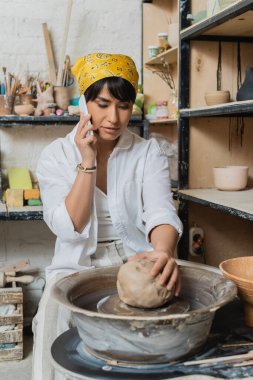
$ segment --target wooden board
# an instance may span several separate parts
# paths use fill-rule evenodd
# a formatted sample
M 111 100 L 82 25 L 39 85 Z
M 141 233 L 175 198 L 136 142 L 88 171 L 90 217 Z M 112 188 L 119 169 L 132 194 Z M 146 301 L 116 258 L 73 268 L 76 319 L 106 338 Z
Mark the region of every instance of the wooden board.
M 213 266 L 218 266 L 220 262 L 229 258 L 252 255 L 253 240 L 252 227 L 252 221 L 242 219 L 236 216 L 232 216 L 221 211 L 219 211 L 195 203 L 189 202 L 189 226 L 192 228 L 195 224 L 203 229 L 205 235 L 204 240 L 204 247 L 206 260 L 206 264 Z M 189 259 L 195 261 L 204 261 L 197 257 L 193 257 L 189 255 Z
M 24 343 L 20 342 L 18 343 L 17 343 L 15 348 L 0 350 L 0 361 L 19 360 L 23 359 L 23 344 Z
M 23 326 L 22 324 L 18 324 L 16 329 L 14 330 L 7 331 L 3 332 L 0 332 L 0 343 L 8 343 L 19 342 L 23 342 Z
M 214 187 L 213 170 L 213 166 L 236 165 L 244 165 L 249 166 L 248 186 L 253 186 L 253 154 L 252 145 L 253 137 L 252 118 L 245 118 L 245 123 L 242 147 L 240 138 L 237 134 L 236 118 L 231 120 L 227 117 L 221 118 L 212 117 L 214 118 L 194 118 L 190 120 L 190 146 L 189 163 L 190 167 L 189 174 L 189 188 L 205 188 Z M 230 135 L 231 137 L 231 145 L 229 150 Z
M 49 78 L 50 82 L 54 85 L 56 85 L 57 78 L 56 75 L 56 69 L 55 64 L 53 51 L 51 41 L 49 32 L 47 27 L 47 23 L 43 23 L 42 25 L 44 38 L 47 55 L 49 70 Z

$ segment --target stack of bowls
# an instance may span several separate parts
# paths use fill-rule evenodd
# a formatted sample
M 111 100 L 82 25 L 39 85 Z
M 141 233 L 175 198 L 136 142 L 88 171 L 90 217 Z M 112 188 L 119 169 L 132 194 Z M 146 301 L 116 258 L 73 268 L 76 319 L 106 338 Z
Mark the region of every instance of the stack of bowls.
M 239 257 L 226 260 L 222 262 L 219 266 L 225 277 L 233 281 L 237 286 L 238 290 L 238 294 L 243 302 L 244 306 L 244 319 L 247 326 L 253 327 L 253 258 L 251 255 L 246 257 Z

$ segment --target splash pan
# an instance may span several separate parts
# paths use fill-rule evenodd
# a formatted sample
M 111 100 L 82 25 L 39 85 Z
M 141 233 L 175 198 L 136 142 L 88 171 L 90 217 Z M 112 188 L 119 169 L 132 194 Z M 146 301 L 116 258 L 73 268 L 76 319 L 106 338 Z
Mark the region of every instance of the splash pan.
M 176 312 L 163 313 L 158 308 L 151 316 L 148 312 L 141 315 L 123 315 L 112 313 L 99 312 L 97 308 L 103 299 L 116 294 L 116 281 L 119 267 L 110 267 L 87 270 L 65 277 L 57 282 L 53 289 L 53 296 L 58 302 L 71 310 L 80 336 L 88 350 L 98 357 L 102 358 L 109 363 L 123 362 L 133 364 L 150 364 L 167 363 L 184 357 L 197 351 L 205 342 L 209 333 L 215 312 L 219 308 L 232 300 L 237 292 L 235 284 L 226 278 L 217 270 L 211 267 L 194 264 L 189 267 L 187 262 L 180 260 L 180 268 L 182 280 L 182 286 L 180 298 L 187 307 L 182 309 L 178 308 Z

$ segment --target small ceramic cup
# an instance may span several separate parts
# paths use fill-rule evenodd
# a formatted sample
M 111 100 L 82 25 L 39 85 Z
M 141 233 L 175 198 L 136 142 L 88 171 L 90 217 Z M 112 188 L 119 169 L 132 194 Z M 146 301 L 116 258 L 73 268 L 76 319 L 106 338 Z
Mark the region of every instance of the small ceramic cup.
M 63 110 L 68 110 L 69 100 L 69 98 L 68 87 L 62 86 L 55 86 L 54 89 L 54 98 L 57 105 L 57 106 Z
M 148 45 L 148 52 L 149 58 L 153 58 L 157 56 L 159 51 L 159 47 L 154 45 L 150 45 L 149 47 Z

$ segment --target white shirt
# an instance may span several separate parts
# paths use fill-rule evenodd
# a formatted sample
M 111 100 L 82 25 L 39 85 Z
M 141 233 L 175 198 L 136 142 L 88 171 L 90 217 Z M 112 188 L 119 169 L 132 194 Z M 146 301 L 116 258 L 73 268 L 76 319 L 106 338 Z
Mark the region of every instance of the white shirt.
M 139 252 L 153 250 L 148 237 L 151 230 L 161 224 L 169 224 L 175 227 L 180 236 L 182 232 L 182 225 L 176 213 L 171 193 L 167 157 L 162 153 L 156 140 L 146 140 L 126 129 L 113 151 L 108 161 L 107 176 L 107 193 L 108 205 L 113 225 L 117 234 L 123 242 L 126 255 L 130 256 Z M 65 198 L 70 191 L 77 174 L 76 169 L 77 164 L 81 162 L 81 155 L 74 141 L 77 126 L 64 138 L 58 138 L 44 149 L 38 163 L 37 172 L 43 204 L 44 220 L 52 231 L 57 236 L 54 256 L 51 264 L 46 271 L 47 277 L 55 275 L 60 272 L 72 273 L 90 267 L 91 263 L 90 256 L 96 251 L 98 223 L 95 196 L 93 202 L 93 207 L 89 222 L 81 233 L 75 231 L 74 226 L 65 206 Z
M 107 195 L 97 187 L 95 187 L 95 199 L 97 212 L 98 226 L 97 238 L 98 242 L 102 242 L 115 240 L 119 240 L 120 238 L 117 234 L 112 222 L 111 216 L 109 210 L 107 198 Z

